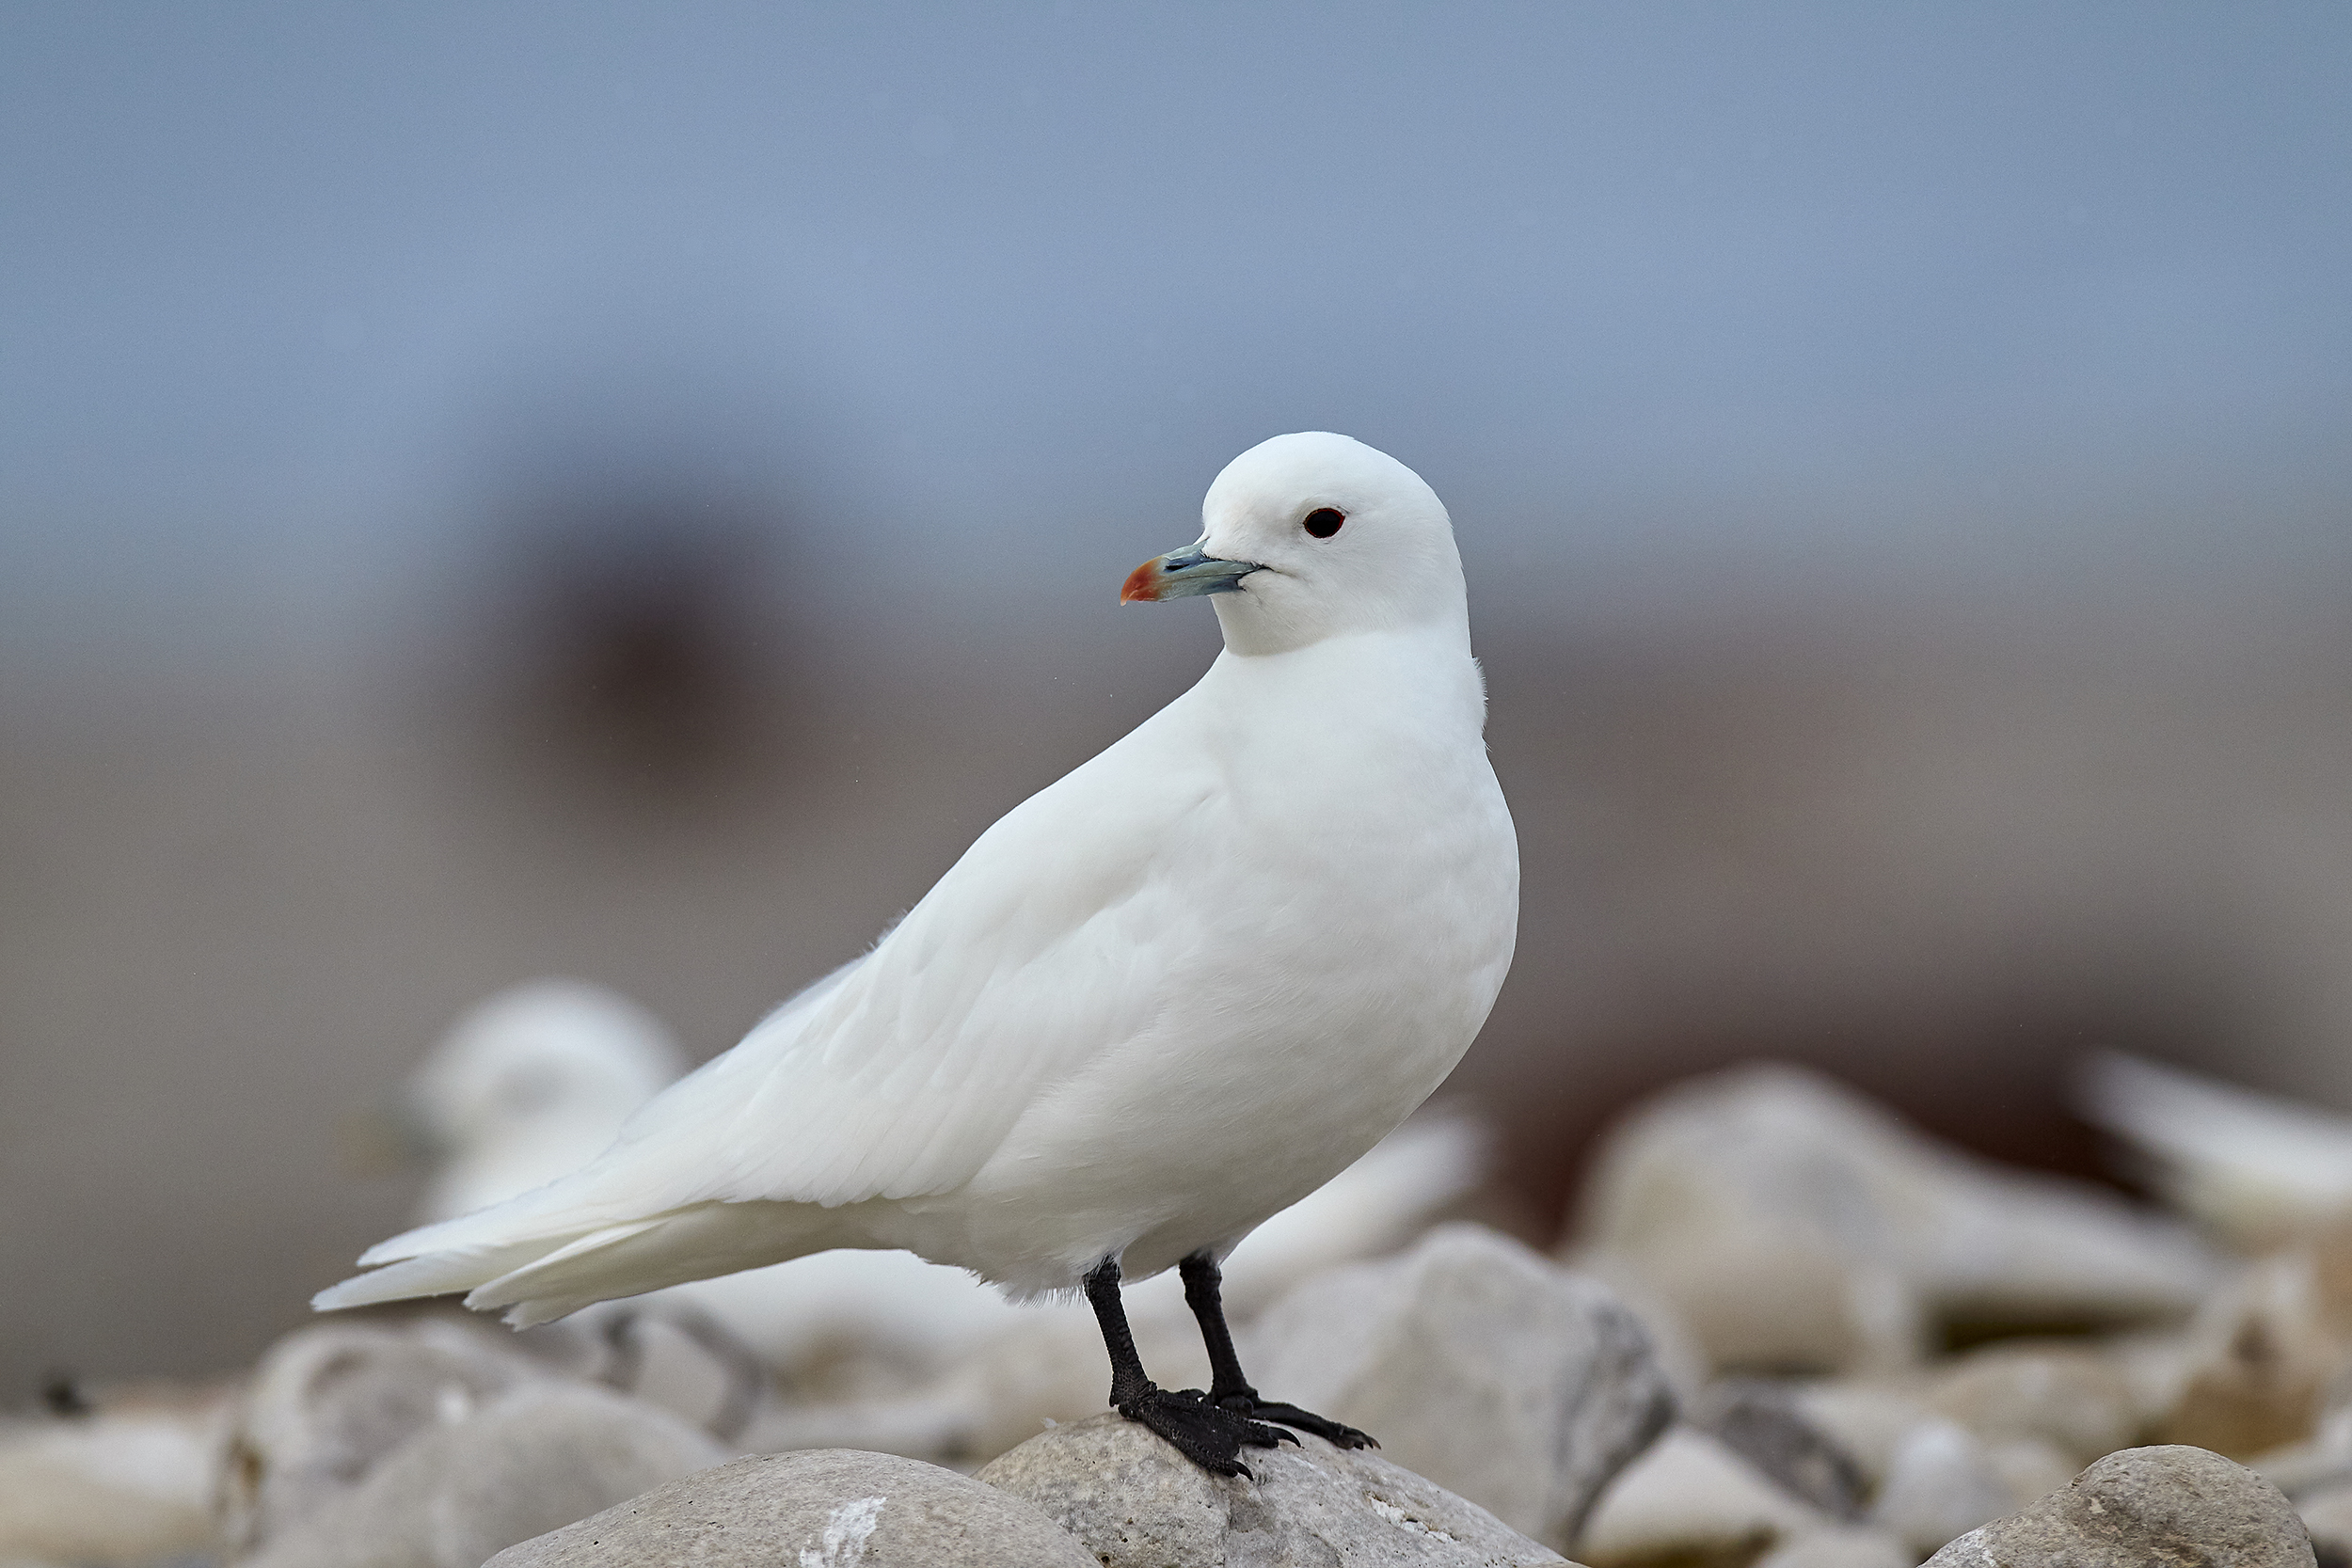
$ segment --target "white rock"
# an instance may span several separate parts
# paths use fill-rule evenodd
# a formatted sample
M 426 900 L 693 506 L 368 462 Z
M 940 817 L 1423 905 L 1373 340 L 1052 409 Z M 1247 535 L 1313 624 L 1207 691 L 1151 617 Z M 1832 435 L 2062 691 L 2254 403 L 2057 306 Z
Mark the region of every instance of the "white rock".
M 1898 1444 L 1870 1513 L 1870 1521 L 1924 1555 L 1963 1533 L 2016 1509 L 2069 1477 L 2073 1467 L 2044 1445 L 1989 1445 L 1955 1422 L 1935 1418 L 1912 1428 Z
M 1686 1562 L 1743 1562 L 1800 1539 L 1831 1530 L 1838 1521 L 1780 1489 L 1717 1439 L 1687 1427 L 1676 1426 L 1606 1487 L 1575 1546 L 1581 1559 L 1595 1568 L 1645 1568 Z
M 1196 1564 L 1381 1568 L 1385 1565 L 1478 1568 L 1562 1562 L 1558 1555 L 1513 1531 L 1492 1514 L 1368 1450 L 1344 1451 L 1310 1435 L 1295 1446 L 1245 1450 L 1254 1479 L 1213 1477 L 1136 1424 L 1109 1413 L 1032 1438 L 982 1469 L 978 1479 L 1034 1505 L 1074 1535 L 1104 1568 L 1190 1568 Z
M 1823 1075 L 1768 1064 L 1680 1084 L 1631 1114 L 1610 1134 L 1588 1187 L 1573 1246 L 1615 1255 L 1666 1297 L 1722 1368 L 1772 1371 L 1890 1370 L 1916 1360 L 1938 1323 L 2118 1323 L 2187 1314 L 2217 1274 L 2217 1261 L 2181 1227 L 2080 1184 L 2000 1169 L 1920 1135 L 1888 1113 Z
M 1479 1226 L 1440 1226 L 1396 1258 L 1331 1271 L 1301 1286 L 1271 1308 L 1248 1336 L 1243 1365 L 1267 1398 L 1290 1402 L 1373 1433 L 1388 1458 L 1487 1509 L 1514 1528 L 1554 1545 L 1567 1544 L 1605 1483 L 1665 1425 L 1674 1401 L 1638 1322 L 1606 1287 L 1556 1266 L 1516 1242 Z
M 222 1395 L 190 1393 L 184 1397 L 109 1402 L 95 1413 L 56 1418 L 0 1422 L 0 1560 L 72 1562 L 93 1568 L 127 1568 L 210 1549 L 215 1540 L 211 1502 L 215 1456 L 227 1423 L 227 1401 Z
M 722 1463 L 729 1454 L 707 1435 L 667 1412 L 596 1386 L 534 1382 L 516 1387 L 466 1417 L 421 1430 L 374 1466 L 358 1484 L 278 1532 L 242 1568 L 476 1568 L 495 1552 L 592 1514 L 663 1482 Z

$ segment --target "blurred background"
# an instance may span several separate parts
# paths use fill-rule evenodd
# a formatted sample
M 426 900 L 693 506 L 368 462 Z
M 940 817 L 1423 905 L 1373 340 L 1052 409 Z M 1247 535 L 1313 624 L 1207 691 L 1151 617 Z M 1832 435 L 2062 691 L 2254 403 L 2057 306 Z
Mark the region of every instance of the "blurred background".
M 2086 1173 L 2103 1153 L 2065 1107 L 2074 1060 L 2115 1045 L 2352 1109 L 2352 14 L 2334 5 L 1567 6 L 0 6 L 0 1402 L 48 1374 L 195 1373 L 245 1363 L 409 1210 L 417 1180 L 374 1171 L 350 1132 L 468 1004 L 519 978 L 579 974 L 638 996 L 707 1056 L 913 902 L 984 825 L 1180 691 L 1217 646 L 1206 608 L 1118 609 L 1125 571 L 1197 533 L 1199 495 L 1231 455 L 1278 431 L 1344 430 L 1417 467 L 1454 511 L 1527 873 L 1518 966 L 1455 1085 L 1506 1117 L 1511 1175 L 1535 1214 L 1558 1210 L 1594 1130 L 1630 1096 L 1701 1067 L 1762 1053 L 1818 1063 L 1987 1153 Z

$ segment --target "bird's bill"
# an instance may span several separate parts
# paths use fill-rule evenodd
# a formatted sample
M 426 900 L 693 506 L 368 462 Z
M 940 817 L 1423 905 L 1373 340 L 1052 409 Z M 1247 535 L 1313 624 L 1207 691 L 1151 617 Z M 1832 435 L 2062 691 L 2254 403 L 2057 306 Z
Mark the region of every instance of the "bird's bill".
M 1241 578 L 1263 568 L 1257 563 L 1209 557 L 1197 545 L 1147 561 L 1129 575 L 1120 591 L 1120 602 L 1153 602 L 1187 596 L 1239 592 Z

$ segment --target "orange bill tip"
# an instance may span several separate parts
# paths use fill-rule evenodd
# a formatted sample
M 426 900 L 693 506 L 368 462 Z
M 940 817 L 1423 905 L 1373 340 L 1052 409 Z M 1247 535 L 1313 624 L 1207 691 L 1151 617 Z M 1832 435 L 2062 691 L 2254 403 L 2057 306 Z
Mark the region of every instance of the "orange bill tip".
M 1159 558 L 1155 558 L 1136 567 L 1126 578 L 1120 592 L 1120 603 L 1157 601 L 1159 595 L 1159 586 L 1162 575 Z

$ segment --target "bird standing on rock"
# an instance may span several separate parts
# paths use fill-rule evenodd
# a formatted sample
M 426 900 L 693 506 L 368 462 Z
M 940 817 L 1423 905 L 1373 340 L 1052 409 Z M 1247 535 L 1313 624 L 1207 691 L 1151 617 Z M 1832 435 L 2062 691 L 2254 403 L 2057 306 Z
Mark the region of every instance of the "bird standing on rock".
M 1438 1086 L 1482 1026 L 1511 961 L 1518 905 L 1516 835 L 1484 747 L 1485 688 L 1470 650 L 1465 586 L 1447 513 L 1432 490 L 1402 463 L 1342 436 L 1312 432 L 1271 438 L 1233 460 L 1207 492 L 1200 540 L 1136 569 L 1120 594 L 1129 603 L 1213 594 L 1226 647 L 1200 681 L 1123 738 L 998 820 L 870 952 L 793 997 L 738 1044 L 644 1105 L 608 1150 L 572 1175 L 470 1215 L 415 1229 L 364 1254 L 370 1272 L 319 1293 L 321 1309 L 462 1291 L 467 1304 L 526 1326 L 606 1300 L 840 1247 L 902 1249 L 973 1271 L 1020 1299 L 1078 1287 L 1095 1309 L 1114 1370 L 1110 1402 L 1214 1473 L 1248 1474 L 1238 1451 L 1289 1437 L 1259 1418 L 1360 1447 L 1364 1433 L 1258 1395 L 1242 1373 L 1222 1313 L 1218 1262 L 1253 1227 L 1347 1167 Z M 1215 1373 L 1208 1391 L 1158 1389 L 1140 1366 L 1120 1300 L 1120 1280 L 1179 1268 Z

